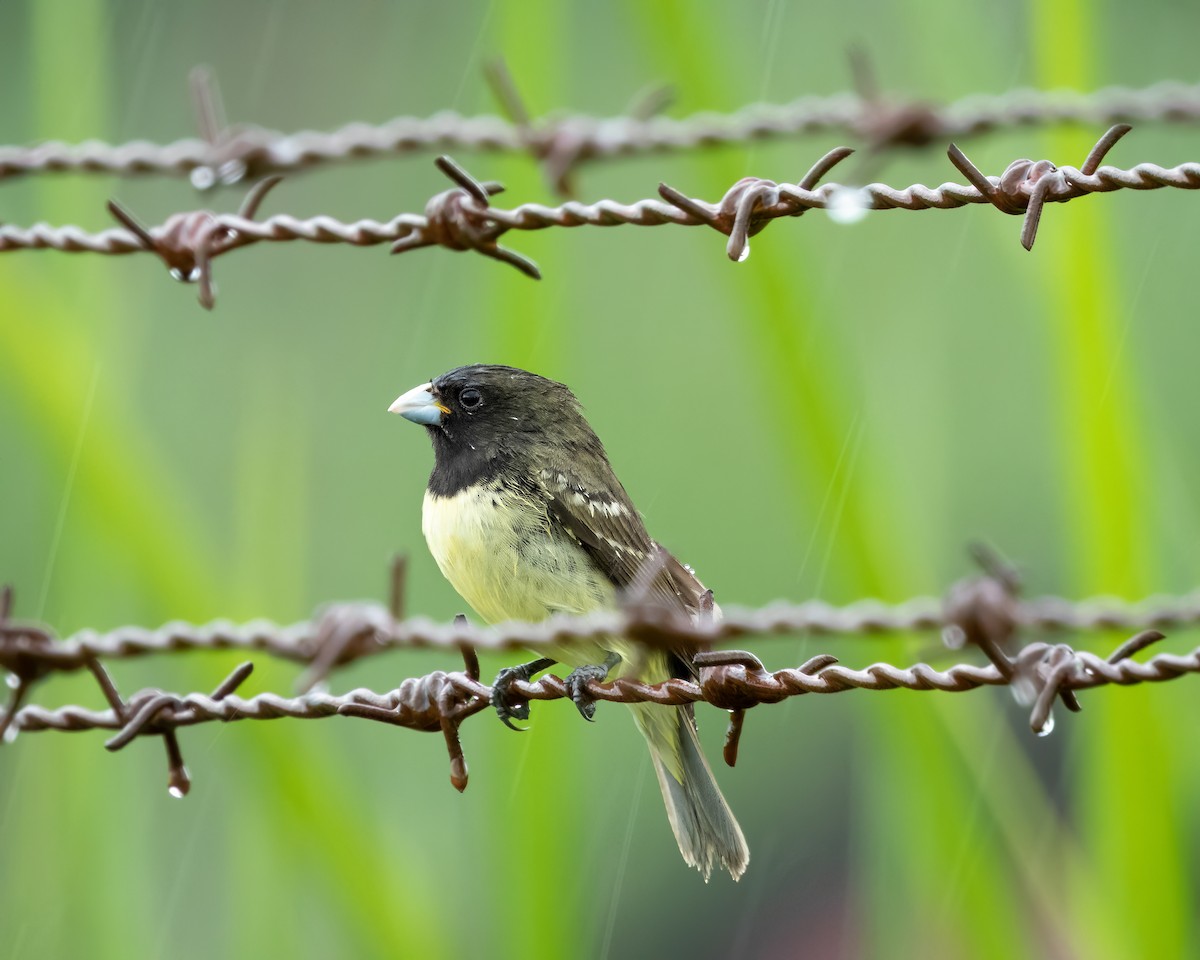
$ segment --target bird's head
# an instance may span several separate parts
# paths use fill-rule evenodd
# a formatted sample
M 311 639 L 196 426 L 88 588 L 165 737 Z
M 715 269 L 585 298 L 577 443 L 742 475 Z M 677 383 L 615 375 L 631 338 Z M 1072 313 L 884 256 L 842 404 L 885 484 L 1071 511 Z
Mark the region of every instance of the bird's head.
M 388 410 L 428 428 L 439 464 L 446 460 L 484 464 L 497 461 L 532 458 L 549 445 L 567 453 L 572 449 L 600 445 L 581 413 L 578 402 L 567 386 L 514 367 L 478 364 L 456 368 L 401 395 Z

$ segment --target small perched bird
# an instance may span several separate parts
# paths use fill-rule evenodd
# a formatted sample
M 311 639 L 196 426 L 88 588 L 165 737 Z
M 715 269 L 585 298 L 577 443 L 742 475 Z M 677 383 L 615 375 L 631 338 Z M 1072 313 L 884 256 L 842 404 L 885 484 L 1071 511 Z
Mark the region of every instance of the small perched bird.
M 698 617 L 710 595 L 691 571 L 650 539 L 641 518 L 609 464 L 603 446 L 583 416 L 578 402 L 567 386 L 507 365 L 472 365 L 458 368 L 402 394 L 388 409 L 428 429 L 436 459 L 424 498 L 422 532 L 441 571 L 464 599 L 489 623 L 512 619 L 538 621 L 554 613 L 581 614 L 616 606 L 622 592 L 634 589 L 649 601 Z M 685 861 L 707 877 L 718 863 L 737 880 L 746 869 L 750 851 L 700 749 L 692 708 L 631 704 L 634 719 L 648 743 L 673 832 Z M 528 705 L 508 698 L 508 685 L 559 662 L 574 668 L 565 681 L 579 710 L 590 720 L 596 706 L 586 695 L 587 680 L 626 675 L 651 683 L 694 673 L 687 650 L 672 654 L 619 637 L 555 648 L 554 656 L 502 671 L 494 687 L 494 705 L 504 722 L 528 716 Z

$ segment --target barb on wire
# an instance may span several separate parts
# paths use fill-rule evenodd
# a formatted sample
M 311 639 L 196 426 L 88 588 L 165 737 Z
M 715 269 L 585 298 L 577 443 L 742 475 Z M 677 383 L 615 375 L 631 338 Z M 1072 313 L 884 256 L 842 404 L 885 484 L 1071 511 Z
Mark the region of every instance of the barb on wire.
M 175 728 L 171 721 L 175 710 L 183 704 L 179 697 L 159 691 L 146 690 L 138 693 L 127 703 L 122 700 L 113 681 L 105 669 L 94 656 L 88 656 L 87 665 L 101 689 L 115 719 L 121 724 L 119 733 L 105 743 L 106 749 L 113 753 L 123 748 L 139 735 L 158 734 L 163 737 L 168 759 L 168 791 L 172 797 L 182 798 L 190 791 L 191 779 L 183 760 Z M 247 662 L 240 665 L 215 689 L 210 698 L 214 703 L 218 703 L 234 692 L 252 672 L 254 664 Z
M 217 80 L 211 69 L 205 66 L 198 66 L 191 71 L 188 78 L 198 130 L 209 152 L 209 162 L 195 165 L 189 172 L 191 183 L 196 189 L 206 190 L 218 185 L 234 185 L 246 178 L 270 174 L 271 170 L 264 170 L 253 129 L 246 125 L 228 125 Z
M 969 551 L 980 571 L 979 575 L 962 579 L 951 586 L 944 601 L 945 624 L 942 628 L 942 639 L 947 648 L 954 650 L 970 645 L 985 649 L 990 646 L 1003 651 L 1010 651 L 1021 623 L 1022 612 L 1019 598 L 1020 580 L 1018 571 L 990 547 L 979 543 L 970 545 Z
M 810 693 L 838 693 L 853 689 L 963 692 L 985 686 L 1013 685 L 1018 677 L 1029 684 L 1034 696 L 1031 725 L 1038 733 L 1049 733 L 1049 703 L 1057 696 L 1109 684 L 1127 685 L 1164 681 L 1200 671 L 1200 647 L 1185 655 L 1161 654 L 1141 663 L 1129 656 L 1162 636 L 1149 630 L 1123 643 L 1107 659 L 1060 644 L 1034 642 L 1023 648 L 1015 661 L 1002 660 L 985 666 L 959 664 L 941 672 L 921 662 L 907 669 L 876 663 L 860 670 L 840 666 L 831 656 L 816 657 L 797 668 L 769 672 L 754 655 L 744 651 L 724 651 L 699 657 L 697 681 L 674 679 L 654 685 L 624 678 L 609 682 L 587 681 L 587 693 L 596 701 L 677 705 L 705 702 L 733 711 L 725 754 L 728 763 L 735 762 L 744 709 Z M 492 689 L 479 681 L 478 661 L 470 648 L 464 648 L 465 670 L 405 680 L 397 689 L 381 694 L 359 689 L 337 697 L 318 691 L 290 699 L 266 692 L 245 700 L 229 693 L 244 676 L 237 671 L 210 696 L 195 693 L 183 696 L 152 690 L 138 692 L 126 705 L 97 672 L 111 709 L 99 712 L 72 705 L 52 710 L 36 705 L 24 706 L 13 718 L 13 729 L 30 732 L 52 730 L 71 732 L 100 729 L 119 731 L 105 746 L 117 750 L 140 735 L 162 735 L 167 741 L 173 788 L 188 781 L 171 734 L 179 728 L 212 721 L 268 720 L 282 718 L 316 719 L 336 715 L 357 716 L 411 729 L 443 732 L 451 760 L 451 782 L 459 791 L 466 787 L 467 771 L 457 730 L 465 719 L 488 708 Z M 526 700 L 553 700 L 571 696 L 563 680 L 551 674 L 536 682 L 514 681 L 514 693 Z
M 1101 138 L 1081 168 L 1022 160 L 1011 163 L 1001 178 L 986 177 L 953 146 L 949 155 L 972 183 L 898 188 L 875 182 L 858 188 L 818 181 L 851 152 L 840 147 L 824 155 L 797 184 L 781 184 L 759 178 L 742 178 L 716 203 L 693 198 L 665 184 L 659 184 L 660 199 L 644 199 L 628 205 L 605 199 L 589 205 L 570 201 L 553 208 L 531 202 L 507 209 L 489 205 L 500 184 L 478 181 L 447 156 L 438 158 L 437 165 L 457 186 L 429 200 L 424 215 L 401 214 L 384 223 L 368 219 L 345 223 L 323 216 L 302 220 L 280 214 L 258 222 L 243 215 L 196 213 L 176 215 L 161 227 L 145 228 L 118 207 L 113 211 L 130 229 L 88 234 L 76 226 L 22 228 L 0 224 L 0 252 L 39 249 L 118 255 L 150 251 L 161 257 L 177 276 L 201 281 L 201 303 L 212 305 L 208 265 L 213 257 L 259 242 L 303 241 L 367 246 L 390 242 L 394 254 L 429 246 L 475 251 L 510 265 L 536 280 L 541 275 L 535 263 L 497 243 L 507 231 L 587 226 L 708 226 L 727 236 L 726 253 L 734 261 L 747 259 L 748 240 L 776 218 L 801 216 L 810 209 L 825 209 L 842 222 L 852 222 L 847 211 L 952 209 L 971 204 L 991 204 L 1006 213 L 1025 215 L 1021 243 L 1031 249 L 1043 205 L 1116 190 L 1200 189 L 1200 162 L 1187 162 L 1168 169 L 1146 162 L 1126 170 L 1100 165 L 1103 156 L 1128 129 L 1118 125 Z M 245 213 L 250 212 L 273 182 L 265 181 L 251 193 Z
M 541 167 L 548 186 L 560 197 L 571 198 L 575 196 L 574 173 L 582 163 L 597 155 L 596 128 L 602 122 L 586 118 L 572 117 L 533 119 L 503 58 L 495 58 L 484 66 L 485 78 L 504 115 L 511 124 L 519 142 Z M 657 86 L 640 92 L 629 104 L 622 118 L 635 124 L 645 124 L 668 107 L 675 97 L 671 87 Z
M 406 560 L 393 560 L 390 604 L 353 603 L 329 605 L 313 621 L 283 628 L 261 621 L 239 628 L 223 622 L 199 628 L 173 623 L 155 632 L 126 627 L 105 635 L 87 631 L 59 643 L 48 629 L 12 619 L 12 589 L 0 592 L 0 666 L 11 672 L 14 691 L 0 723 L 1 743 L 23 730 L 116 730 L 106 747 L 118 751 L 140 736 L 163 736 L 168 758 L 168 787 L 174 797 L 186 794 L 191 783 L 175 733 L 179 728 L 209 721 L 354 716 L 417 730 L 442 732 L 449 754 L 451 783 L 461 792 L 468 783 L 467 765 L 458 732 L 463 720 L 489 707 L 494 690 L 481 682 L 477 648 L 508 651 L 623 634 L 646 644 L 692 645 L 697 678 L 648 685 L 632 679 L 586 683 L 586 695 L 596 701 L 679 705 L 704 701 L 730 713 L 723 758 L 731 767 L 736 763 L 747 709 L 807 693 L 834 693 L 854 689 L 966 690 L 1006 684 L 1030 711 L 1030 727 L 1041 736 L 1053 729 L 1052 701 L 1078 712 L 1077 691 L 1103 685 L 1162 681 L 1200 671 L 1200 647 L 1185 655 L 1159 654 L 1143 664 L 1130 658 L 1164 636 L 1156 627 L 1200 625 L 1200 592 L 1181 598 L 1152 597 L 1132 605 L 1103 598 L 1073 603 L 1058 598 L 1020 599 L 1018 573 L 990 549 L 978 545 L 971 550 L 982 572 L 952 585 L 943 601 L 921 597 L 893 606 L 866 600 L 841 609 L 814 602 L 749 610 L 729 607 L 715 620 L 711 591 L 701 598 L 696 622 L 648 603 L 633 589 L 624 610 L 479 629 L 460 615 L 450 625 L 403 619 Z M 193 649 L 237 649 L 257 651 L 309 665 L 299 685 L 305 694 L 290 700 L 268 692 L 245 700 L 234 695 L 253 667 L 241 664 L 211 695 L 141 690 L 125 702 L 100 660 Z M 784 633 L 843 635 L 941 629 L 947 648 L 977 647 L 990 665 L 961 664 L 939 671 L 921 662 L 907 669 L 877 663 L 860 670 L 843 667 L 833 655 L 821 654 L 794 669 L 768 672 L 756 655 L 742 650 L 709 650 L 713 643 Z M 357 689 L 338 698 L 311 688 L 337 666 L 389 649 L 420 646 L 455 648 L 463 658 L 465 670 L 408 679 L 386 694 Z M 56 710 L 22 704 L 31 685 L 53 672 L 82 669 L 91 671 L 110 709 L 99 712 L 71 705 Z M 1036 641 L 1018 647 L 1017 633 L 1032 630 L 1136 630 L 1105 659 L 1059 642 Z M 563 680 L 551 674 L 535 682 L 509 669 L 498 678 L 513 702 L 525 704 L 572 695 Z
M 799 634 L 844 637 L 943 631 L 952 650 L 975 636 L 973 624 L 994 622 L 1026 632 L 1133 631 L 1200 626 L 1200 591 L 1178 597 L 1152 596 L 1136 603 L 1103 596 L 1074 602 L 1057 596 L 1020 600 L 985 577 L 952 585 L 945 600 L 920 596 L 894 605 L 867 599 L 839 608 L 820 601 L 791 604 L 779 602 L 753 609 L 724 605 L 720 621 L 689 624 L 664 616 L 657 608 L 635 604 L 628 609 L 577 616 L 558 615 L 538 623 L 505 623 L 485 627 L 462 621 L 441 625 L 424 618 L 394 618 L 387 605 L 366 602 L 330 604 L 318 610 L 315 618 L 285 626 L 261 619 L 238 625 L 221 619 L 201 626 L 172 621 L 154 630 L 130 625 L 105 632 L 85 629 L 60 641 L 47 627 L 0 618 L 0 668 L 31 683 L 54 672 L 72 672 L 87 668 L 88 656 L 114 661 L 193 650 L 232 650 L 261 654 L 305 665 L 326 660 L 330 669 L 392 650 L 423 648 L 460 649 L 464 645 L 491 652 L 533 650 L 616 635 L 635 636 L 640 642 L 662 646 L 735 643 L 746 638 Z M 341 648 L 336 657 L 327 654 L 327 643 Z M 347 636 L 358 638 L 351 644 L 338 639 Z
M 447 110 L 426 118 L 398 117 L 381 124 L 352 123 L 330 132 L 305 131 L 285 133 L 250 124 L 226 125 L 214 80 L 204 67 L 194 71 L 189 79 L 201 137 L 161 144 L 139 141 L 116 145 L 94 140 L 76 144 L 53 141 L 27 147 L 0 147 L 0 178 L 59 172 L 97 172 L 127 176 L 153 174 L 190 176 L 199 188 L 360 158 L 458 150 L 534 152 L 552 181 L 570 187 L 570 175 L 582 162 L 628 155 L 696 149 L 703 146 L 798 137 L 818 133 L 856 133 L 870 144 L 922 143 L 967 137 L 1000 128 L 1069 122 L 1096 125 L 1129 122 L 1193 123 L 1200 119 L 1200 86 L 1168 82 L 1140 89 L 1110 87 L 1092 92 L 1016 90 L 997 95 L 975 95 L 942 105 L 884 97 L 861 63 L 855 66 L 857 92 L 803 97 L 786 104 L 754 104 L 727 114 L 704 112 L 681 118 L 654 116 L 661 93 L 642 102 L 643 112 L 605 118 L 574 115 L 521 123 L 490 116 L 465 117 Z
M 12 623 L 13 593 L 12 585 L 5 585 L 0 591 L 0 667 L 6 671 L 10 694 L 0 721 L 0 744 L 16 733 L 12 721 L 32 686 L 54 668 L 44 660 L 44 654 L 52 648 L 53 640 L 48 632 L 36 626 Z
M 1110 149 L 1133 128 L 1127 124 L 1119 124 L 1111 127 L 1097 142 L 1079 170 L 1070 167 L 1058 168 L 1049 160 L 1035 161 L 1023 159 L 1012 162 L 996 182 L 985 176 L 972 164 L 954 143 L 949 146 L 948 155 L 952 162 L 989 202 L 1004 213 L 1024 216 L 1021 243 L 1027 251 L 1032 249 L 1035 240 L 1043 206 L 1046 201 L 1064 202 L 1089 192 L 1075 176 L 1090 177 L 1095 174 Z
M 212 280 L 211 263 L 214 258 L 250 241 L 219 220 L 217 215 L 207 211 L 197 211 L 172 215 L 161 227 L 149 230 L 129 211 L 115 200 L 109 200 L 108 205 L 109 212 L 136 237 L 144 249 L 158 256 L 166 265 L 172 278 L 185 283 L 199 282 L 198 300 L 203 308 L 211 310 L 215 303 L 215 287 Z M 252 188 L 243 201 L 237 213 L 238 218 L 252 221 L 265 197 L 283 178 L 277 175 L 267 177 Z
M 440 730 L 444 735 L 450 760 L 450 780 L 457 791 L 464 792 L 468 782 L 468 769 L 458 732 L 461 722 L 486 706 L 490 701 L 476 696 L 471 685 L 479 686 L 480 666 L 475 650 L 468 645 L 462 645 L 461 650 L 464 661 L 464 673 L 457 675 L 436 672 L 400 688 L 404 693 L 393 706 L 387 707 L 353 701 L 339 704 L 337 711 L 340 715 L 360 717 L 403 727 L 427 731 Z M 465 616 L 459 614 L 456 623 L 465 623 Z M 461 683 L 455 682 L 454 675 L 463 678 Z
M 852 46 L 848 52 L 854 88 L 861 102 L 861 113 L 854 126 L 855 130 L 864 140 L 869 153 L 879 153 L 894 146 L 925 147 L 947 136 L 947 124 L 938 108 L 930 102 L 891 98 L 885 94 L 866 49 L 860 46 Z
M 686 212 L 698 222 L 706 224 L 729 237 L 726 249 L 727 257 L 736 262 L 744 262 L 749 256 L 749 237 L 756 235 L 776 216 L 800 216 L 808 209 L 801 205 L 778 184 L 772 181 L 754 177 L 745 177 L 733 185 L 718 204 L 714 205 L 692 199 L 664 183 L 660 183 L 658 191 L 664 200 Z M 853 152 L 850 148 L 840 147 L 829 151 L 809 169 L 796 186 L 800 191 L 811 192 L 823 176 Z M 791 210 L 786 213 L 768 211 Z
M 540 270 L 534 262 L 497 244 L 497 238 L 510 229 L 489 217 L 490 197 L 503 191 L 504 187 L 495 181 L 479 182 L 448 156 L 439 156 L 435 162 L 438 168 L 457 184 L 457 188 L 435 195 L 425 207 L 425 223 L 410 230 L 393 243 L 391 253 L 396 254 L 426 246 L 439 245 L 455 251 L 474 250 L 484 255 L 509 264 L 534 280 L 541 279 Z
M 316 623 L 311 656 L 307 667 L 295 684 L 296 692 L 304 693 L 326 680 L 334 668 L 368 655 L 373 647 L 378 645 L 378 637 L 387 633 L 391 625 L 404 619 L 405 591 L 407 576 L 407 555 L 400 554 L 394 557 L 391 565 L 389 602 L 386 609 L 368 604 L 335 604 L 326 608 Z

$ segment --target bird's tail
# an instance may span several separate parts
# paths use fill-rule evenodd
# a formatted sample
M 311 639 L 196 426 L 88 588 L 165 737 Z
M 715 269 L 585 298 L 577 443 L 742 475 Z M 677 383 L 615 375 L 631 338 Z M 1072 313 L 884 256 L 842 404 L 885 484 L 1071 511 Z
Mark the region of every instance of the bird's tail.
M 653 704 L 636 704 L 632 706 L 635 721 L 648 742 L 670 824 L 685 862 L 699 870 L 707 883 L 714 866 L 718 864 L 727 869 L 734 880 L 741 878 L 749 862 L 749 851 L 742 831 L 720 790 L 699 745 L 695 724 L 690 712 L 684 708 L 667 709 Z

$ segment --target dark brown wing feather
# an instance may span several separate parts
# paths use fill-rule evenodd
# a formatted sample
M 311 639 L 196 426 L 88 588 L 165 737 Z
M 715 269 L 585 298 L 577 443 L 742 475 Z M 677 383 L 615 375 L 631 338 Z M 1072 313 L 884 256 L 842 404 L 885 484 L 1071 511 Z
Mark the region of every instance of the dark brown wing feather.
M 593 478 L 590 484 L 572 470 L 543 470 L 536 479 L 539 491 L 547 502 L 551 519 L 571 534 L 618 589 L 642 595 L 645 601 L 672 609 L 682 609 L 694 617 L 699 613 L 706 589 L 693 572 L 651 538 L 626 492 L 609 467 L 603 463 L 605 476 Z M 692 674 L 687 650 L 674 651 L 686 674 Z M 648 584 L 644 582 L 648 573 L 653 577 Z

